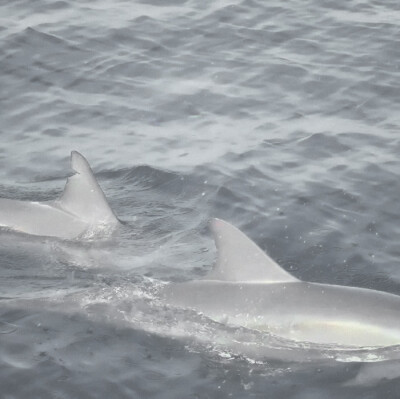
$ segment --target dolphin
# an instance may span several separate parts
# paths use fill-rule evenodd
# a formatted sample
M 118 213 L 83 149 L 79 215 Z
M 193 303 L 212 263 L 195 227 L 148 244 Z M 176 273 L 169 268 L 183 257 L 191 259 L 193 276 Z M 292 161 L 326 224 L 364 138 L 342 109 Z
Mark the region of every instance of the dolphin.
M 58 199 L 42 202 L 13 200 L 13 199 L 0 198 L 0 226 L 8 228 L 16 231 L 34 235 L 56 237 L 64 239 L 72 239 L 105 227 L 114 227 L 119 223 L 93 173 L 86 159 L 76 151 L 71 151 L 71 167 L 76 173 L 68 178 L 63 193 Z
M 371 289 L 308 282 L 299 280 L 283 269 L 242 232 L 230 224 L 220 219 L 213 219 L 210 225 L 216 242 L 217 252 L 217 260 L 214 268 L 205 278 L 194 281 L 166 284 L 160 290 L 161 298 L 173 307 L 188 308 L 204 314 L 215 321 L 261 331 L 266 331 L 276 336 L 295 341 L 327 345 L 343 348 L 354 348 L 385 347 L 400 344 L 400 296 Z

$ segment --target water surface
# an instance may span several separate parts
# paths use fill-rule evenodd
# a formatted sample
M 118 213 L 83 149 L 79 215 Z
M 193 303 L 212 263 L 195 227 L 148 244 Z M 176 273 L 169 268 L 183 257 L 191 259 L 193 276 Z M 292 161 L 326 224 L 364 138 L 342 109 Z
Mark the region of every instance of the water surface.
M 88 158 L 116 214 L 124 223 L 115 239 L 104 241 L 65 242 L 43 237 L 28 237 L 4 231 L 0 233 L 0 390 L 5 398 L 298 398 L 397 398 L 399 389 L 398 361 L 355 356 L 343 362 L 324 355 L 303 364 L 287 355 L 281 360 L 255 349 L 251 354 L 229 344 L 235 336 L 240 342 L 263 343 L 256 332 L 231 329 L 192 312 L 172 310 L 153 300 L 154 289 L 163 282 L 197 279 L 211 269 L 216 251 L 207 225 L 211 217 L 219 217 L 237 225 L 285 268 L 301 279 L 325 283 L 359 286 L 400 294 L 399 249 L 399 88 L 398 3 L 394 1 L 285 1 L 227 0 L 75 1 L 0 1 L 0 135 L 0 197 L 29 200 L 47 200 L 59 195 L 69 174 L 69 151 L 78 150 Z

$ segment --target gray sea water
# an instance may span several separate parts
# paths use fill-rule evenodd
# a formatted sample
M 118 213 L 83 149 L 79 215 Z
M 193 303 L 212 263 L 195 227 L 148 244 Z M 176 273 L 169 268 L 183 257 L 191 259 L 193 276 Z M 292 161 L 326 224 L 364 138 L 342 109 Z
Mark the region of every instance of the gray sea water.
M 355 0 L 344 1 L 178 0 L 68 0 L 1 0 L 0 7 L 0 197 L 38 201 L 55 198 L 62 192 L 69 169 L 69 151 L 78 150 L 87 157 L 110 203 L 123 224 L 116 236 L 106 240 L 64 241 L 0 231 L 0 397 L 5 399 L 162 398 L 283 398 L 287 399 L 336 398 L 398 398 L 400 394 L 399 362 L 386 353 L 356 353 L 343 359 L 327 351 L 282 348 L 269 351 L 265 336 L 216 323 L 194 312 L 174 310 L 153 300 L 153 291 L 164 282 L 198 279 L 212 269 L 216 250 L 207 224 L 212 216 L 224 219 L 239 227 L 286 269 L 302 280 L 372 288 L 400 295 L 399 117 L 400 93 L 399 1 Z

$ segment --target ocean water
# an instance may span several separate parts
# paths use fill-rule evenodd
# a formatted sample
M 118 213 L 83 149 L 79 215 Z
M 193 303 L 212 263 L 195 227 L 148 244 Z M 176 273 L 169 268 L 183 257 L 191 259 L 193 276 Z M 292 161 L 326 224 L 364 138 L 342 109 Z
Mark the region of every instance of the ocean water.
M 70 150 L 77 150 L 87 157 L 110 203 L 123 224 L 113 237 L 66 241 L 42 237 L 30 237 L 4 230 L 0 232 L 0 397 L 5 399 L 162 398 L 283 398 L 288 399 L 363 398 L 398 398 L 400 388 L 398 347 L 381 352 L 356 351 L 346 354 L 319 348 L 271 346 L 267 336 L 214 322 L 195 312 L 173 309 L 155 300 L 155 291 L 164 283 L 202 278 L 213 266 L 215 250 L 208 223 L 215 216 L 235 224 L 296 277 L 309 281 L 372 288 L 400 295 L 399 205 L 400 91 L 399 2 L 388 0 L 313 1 L 209 0 L 90 1 L 2 0 L 0 4 L 0 197 L 37 201 L 55 198 L 62 192 L 66 178 L 73 173 L 69 166 Z

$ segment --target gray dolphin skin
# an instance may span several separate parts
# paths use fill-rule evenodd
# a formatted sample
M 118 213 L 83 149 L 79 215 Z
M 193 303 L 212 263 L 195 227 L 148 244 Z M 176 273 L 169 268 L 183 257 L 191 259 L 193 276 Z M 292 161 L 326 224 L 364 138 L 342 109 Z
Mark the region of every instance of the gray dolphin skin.
M 76 173 L 68 179 L 61 197 L 53 201 L 39 202 L 31 202 L 0 198 L 0 226 L 9 228 L 16 231 L 34 235 L 57 237 L 65 239 L 72 239 L 78 237 L 88 231 L 103 226 L 112 226 L 118 224 L 118 220 L 111 209 L 102 190 L 99 185 L 86 159 L 76 151 L 71 151 L 71 167 Z
M 167 283 L 160 291 L 161 297 L 171 306 L 193 309 L 218 322 L 269 332 L 275 335 L 295 341 L 337 345 L 347 347 L 383 347 L 400 344 L 400 296 L 369 289 L 307 282 L 299 280 L 285 271 L 239 230 L 225 221 L 214 219 L 211 225 L 217 248 L 217 260 L 214 270 L 204 279 L 182 283 Z

